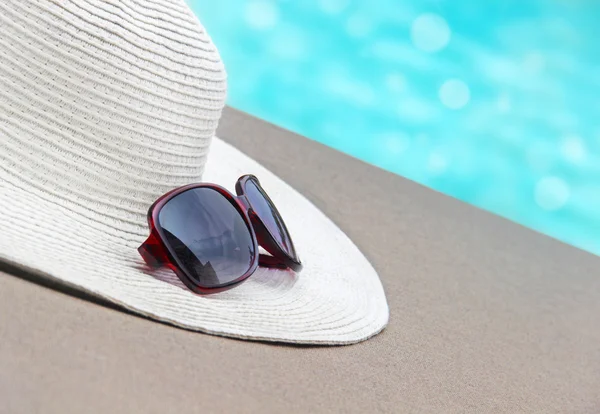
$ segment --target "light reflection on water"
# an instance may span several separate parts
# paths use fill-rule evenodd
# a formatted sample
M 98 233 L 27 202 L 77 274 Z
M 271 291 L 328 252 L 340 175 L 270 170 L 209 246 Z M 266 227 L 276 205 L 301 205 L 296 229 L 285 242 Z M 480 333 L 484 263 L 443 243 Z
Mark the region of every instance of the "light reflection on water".
M 490 0 L 486 2 L 437 0 L 423 1 L 277 0 L 193 0 L 189 1 L 220 50 L 229 73 L 229 104 L 391 171 L 600 255 L 600 46 L 600 4 L 591 0 L 555 1 Z

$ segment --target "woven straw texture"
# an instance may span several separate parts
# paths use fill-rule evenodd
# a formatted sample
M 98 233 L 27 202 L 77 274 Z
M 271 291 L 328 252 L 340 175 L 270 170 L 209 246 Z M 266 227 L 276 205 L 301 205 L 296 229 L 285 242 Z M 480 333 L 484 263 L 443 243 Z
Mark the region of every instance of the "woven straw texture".
M 387 303 L 377 274 L 355 245 L 311 203 L 253 160 L 218 139 L 213 138 L 226 97 L 226 75 L 217 50 L 194 15 L 182 0 L 5 0 L 0 3 L 0 209 L 3 221 L 0 236 L 0 259 L 22 266 L 109 300 L 135 312 L 188 329 L 241 338 L 300 343 L 341 344 L 359 342 L 381 331 L 388 321 Z M 160 195 L 175 187 L 204 179 L 230 188 L 244 172 L 257 175 L 285 218 L 305 266 L 301 274 L 278 270 L 259 269 L 249 280 L 232 290 L 208 296 L 193 295 L 169 270 L 149 271 L 135 250 L 147 235 L 146 214 L 148 206 Z

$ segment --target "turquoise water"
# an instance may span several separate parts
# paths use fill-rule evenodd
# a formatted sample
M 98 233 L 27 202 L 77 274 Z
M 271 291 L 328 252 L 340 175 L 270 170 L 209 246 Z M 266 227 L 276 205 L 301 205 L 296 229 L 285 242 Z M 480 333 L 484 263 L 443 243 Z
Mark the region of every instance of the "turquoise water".
M 219 48 L 229 73 L 229 104 L 378 166 L 592 252 L 600 253 L 600 3 L 593 0 L 401 1 L 293 0 L 194 0 L 191 4 Z

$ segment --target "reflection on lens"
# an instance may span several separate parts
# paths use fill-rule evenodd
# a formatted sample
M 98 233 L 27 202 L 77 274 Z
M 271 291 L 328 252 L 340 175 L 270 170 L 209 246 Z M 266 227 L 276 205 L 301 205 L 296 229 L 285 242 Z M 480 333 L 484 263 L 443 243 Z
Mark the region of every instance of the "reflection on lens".
M 269 198 L 259 185 L 252 179 L 246 181 L 245 190 L 246 197 L 255 213 L 261 220 L 269 232 L 277 242 L 282 249 L 292 258 L 297 260 L 295 249 L 288 232 L 279 213 Z
M 168 248 L 186 274 L 198 285 L 209 288 L 221 286 L 232 282 L 250 270 L 256 252 L 251 234 L 243 218 L 236 208 L 219 191 L 209 188 L 195 188 L 177 195 L 166 203 L 159 212 L 158 223 L 162 230 Z

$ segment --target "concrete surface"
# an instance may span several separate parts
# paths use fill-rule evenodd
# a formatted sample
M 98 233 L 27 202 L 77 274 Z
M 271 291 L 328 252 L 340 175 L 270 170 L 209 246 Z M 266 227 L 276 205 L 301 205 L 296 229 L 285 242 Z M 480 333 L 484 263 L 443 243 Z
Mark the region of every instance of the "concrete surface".
M 600 413 L 600 259 L 539 234 L 239 112 L 227 108 L 218 135 L 255 158 L 297 188 L 330 216 L 361 248 L 380 273 L 392 314 L 388 329 L 365 343 L 343 347 L 296 347 L 239 341 L 190 332 L 131 315 L 21 270 L 0 264 L 0 373 L 0 413 L 67 413 L 310 412 L 543 413 Z

